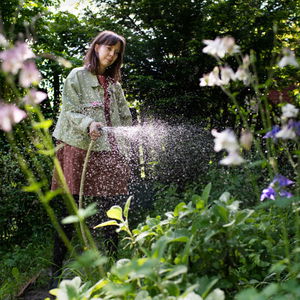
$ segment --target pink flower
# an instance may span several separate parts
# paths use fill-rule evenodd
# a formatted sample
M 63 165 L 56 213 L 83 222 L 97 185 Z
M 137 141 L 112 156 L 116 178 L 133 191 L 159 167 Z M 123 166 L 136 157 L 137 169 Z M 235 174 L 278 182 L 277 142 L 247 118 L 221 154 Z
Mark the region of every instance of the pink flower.
M 27 43 L 21 42 L 17 42 L 15 48 L 16 54 L 18 59 L 22 61 L 24 61 L 28 59 L 36 57 L 35 56 L 35 55 L 29 47 Z
M 2 67 L 3 71 L 12 73 L 13 74 L 17 74 L 17 73 L 22 67 L 25 60 L 36 57 L 32 51 L 27 44 L 28 43 L 24 43 L 18 42 L 15 47 L 12 48 L 4 51 L 0 52 L 0 57 L 3 61 L 2 63 Z
M 13 74 L 17 74 L 17 73 L 22 66 L 22 64 L 23 62 L 18 59 L 16 53 L 16 48 L 12 48 L 5 51 L 0 52 L 0 59 L 2 59 L 3 60 L 2 65 L 2 70 L 5 72 L 9 72 Z
M 32 84 L 38 84 L 41 78 L 41 74 L 40 73 L 36 67 L 35 63 L 32 61 L 29 61 L 25 62 L 22 69 L 21 70 L 19 79 L 21 86 L 25 87 L 29 87 Z
M 38 104 L 47 98 L 47 94 L 43 92 L 35 90 L 36 89 L 31 89 L 28 93 L 23 99 L 25 103 L 29 105 Z
M 14 124 L 18 123 L 26 117 L 26 113 L 15 105 L 11 104 L 7 104 L 1 103 L 0 106 L 0 129 L 7 132 L 11 131 Z

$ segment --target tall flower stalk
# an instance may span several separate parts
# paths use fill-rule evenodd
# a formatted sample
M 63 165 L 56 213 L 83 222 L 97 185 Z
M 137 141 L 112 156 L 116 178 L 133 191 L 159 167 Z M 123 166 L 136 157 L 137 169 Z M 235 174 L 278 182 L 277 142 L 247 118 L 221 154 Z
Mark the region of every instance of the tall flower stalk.
M 266 150 L 263 150 L 261 137 L 253 135 L 253 143 L 262 160 L 267 163 L 270 177 L 273 177 L 280 172 L 276 160 L 276 144 L 270 138 L 284 140 L 293 140 L 298 147 L 298 137 L 300 134 L 300 123 L 295 120 L 298 115 L 299 110 L 293 104 L 287 104 L 282 107 L 282 127 L 278 126 L 269 131 L 272 127 L 272 121 L 270 109 L 270 104 L 267 97 L 268 91 L 273 74 L 273 67 L 265 83 L 261 83 L 258 76 L 255 64 L 256 60 L 253 53 L 243 56 L 240 51 L 240 47 L 237 45 L 232 37 L 218 37 L 214 40 L 203 40 L 205 46 L 203 52 L 215 57 L 218 64 L 209 74 L 204 74 L 200 81 L 200 87 L 211 86 L 219 86 L 232 102 L 236 108 L 244 128 L 247 132 L 251 132 L 253 128 L 247 119 L 245 113 L 245 108 L 242 107 L 237 100 L 237 92 L 231 92 L 231 82 L 241 81 L 245 85 L 251 87 L 254 91 L 263 127 L 267 133 L 264 137 Z M 293 52 L 285 50 L 281 59 L 278 64 L 280 68 L 289 64 L 295 67 L 300 67 Z M 243 164 L 246 161 L 236 152 L 230 152 L 236 155 L 230 155 L 221 161 L 220 164 L 235 165 Z M 226 64 L 225 58 L 234 55 L 239 65 L 236 72 Z M 287 147 L 286 154 L 289 162 L 294 170 L 298 178 L 298 162 L 295 162 Z M 212 133 L 216 138 L 216 133 L 213 129 Z M 217 142 L 217 137 L 214 142 Z
M 12 46 L 8 43 L 3 43 L 4 36 L 1 34 L 1 44 L 5 49 L 0 52 L 1 66 L 2 71 L 5 76 L 6 82 L 13 92 L 15 97 L 15 103 L 0 102 L 0 130 L 6 132 L 7 139 L 16 158 L 20 166 L 28 181 L 28 185 L 24 187 L 24 191 L 34 192 L 45 209 L 54 227 L 70 252 L 77 256 L 77 252 L 66 235 L 50 204 L 56 196 L 60 195 L 64 200 L 70 214 L 76 217 L 82 230 L 78 230 L 78 226 L 75 224 L 78 233 L 85 245 L 85 249 L 93 249 L 99 256 L 100 254 L 90 232 L 85 224 L 85 220 L 91 213 L 90 209 L 88 214 L 81 205 L 80 209 L 70 193 L 61 166 L 55 154 L 56 150 L 53 144 L 49 129 L 52 124 L 52 120 L 45 119 L 40 109 L 39 104 L 47 98 L 46 94 L 35 89 L 41 80 L 41 75 L 35 64 L 35 55 L 26 42 L 18 42 Z M 41 162 L 35 158 L 37 153 L 45 157 L 48 163 L 49 167 L 54 167 L 60 186 L 59 190 L 53 191 L 49 190 L 49 178 L 45 175 Z M 26 148 L 26 153 L 23 152 L 19 145 L 21 142 Z M 20 130 L 14 131 L 14 126 L 20 122 Z M 104 274 L 101 265 L 99 269 L 100 274 Z M 28 161 L 25 154 L 31 158 L 32 162 Z M 26 137 L 25 133 L 30 130 L 30 133 Z M 30 150 L 33 145 L 35 150 Z M 19 80 L 15 80 L 17 76 Z

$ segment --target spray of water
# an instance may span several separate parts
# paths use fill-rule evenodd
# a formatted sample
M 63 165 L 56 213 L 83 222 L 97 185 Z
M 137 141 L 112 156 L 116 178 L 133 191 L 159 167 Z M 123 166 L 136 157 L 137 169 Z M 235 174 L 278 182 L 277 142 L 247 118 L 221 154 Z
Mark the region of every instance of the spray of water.
M 137 126 L 101 127 L 104 132 L 112 132 L 117 136 L 121 136 L 128 140 L 137 150 L 140 154 L 141 163 L 144 167 L 145 175 L 152 178 L 157 179 L 163 182 L 185 182 L 195 178 L 207 170 L 209 161 L 213 152 L 212 138 L 209 132 L 201 127 L 187 124 L 173 125 L 159 121 L 150 121 Z

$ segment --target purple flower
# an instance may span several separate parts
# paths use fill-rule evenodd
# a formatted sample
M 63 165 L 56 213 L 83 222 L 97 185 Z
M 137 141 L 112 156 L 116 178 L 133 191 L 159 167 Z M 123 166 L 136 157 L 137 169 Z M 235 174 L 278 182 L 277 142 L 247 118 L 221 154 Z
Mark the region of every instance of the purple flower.
M 271 138 L 276 139 L 276 132 L 277 134 L 280 130 L 280 127 L 278 125 L 274 125 L 276 126 L 273 126 L 271 131 L 267 132 L 263 137 L 264 138 Z
M 280 187 L 284 187 L 290 185 L 294 183 L 294 181 L 290 180 L 282 175 L 281 174 L 277 174 L 274 178 L 271 184 L 278 183 Z
M 295 182 L 291 180 L 280 174 L 277 174 L 274 178 L 269 187 L 263 190 L 260 199 L 260 201 L 262 201 L 266 198 L 268 198 L 274 200 L 275 200 L 276 194 L 277 191 L 279 195 L 280 196 L 289 198 L 293 196 L 291 193 L 281 188 L 291 185 Z M 275 190 L 276 187 L 276 192 Z
M 274 189 L 273 188 L 269 186 L 269 187 L 263 190 L 260 198 L 260 201 L 262 201 L 266 198 L 273 199 L 271 200 L 275 200 L 276 193 Z
M 283 190 L 282 189 L 279 193 L 280 196 L 282 197 L 291 198 L 293 196 L 290 192 Z
M 295 131 L 296 135 L 300 136 L 300 121 L 289 120 L 288 124 L 288 128 L 291 129 L 293 129 Z

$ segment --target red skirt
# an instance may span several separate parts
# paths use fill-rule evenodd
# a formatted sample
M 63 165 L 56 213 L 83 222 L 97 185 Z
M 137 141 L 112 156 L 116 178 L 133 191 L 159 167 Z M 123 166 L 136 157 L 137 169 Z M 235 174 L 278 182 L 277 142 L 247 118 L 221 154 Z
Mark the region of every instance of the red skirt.
M 118 152 L 103 151 L 101 152 L 91 151 L 86 171 L 83 195 L 92 196 L 109 196 L 124 195 L 128 194 L 128 184 L 131 178 L 129 166 L 125 158 Z M 87 151 L 67 144 L 66 144 L 57 151 L 57 157 L 60 163 L 68 186 L 71 194 L 75 195 L 79 195 L 82 170 Z M 51 189 L 54 190 L 60 187 L 56 172 L 54 172 Z

